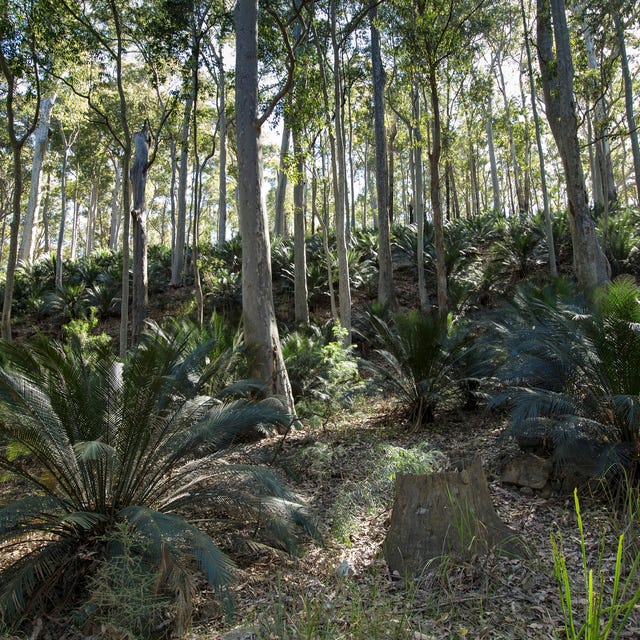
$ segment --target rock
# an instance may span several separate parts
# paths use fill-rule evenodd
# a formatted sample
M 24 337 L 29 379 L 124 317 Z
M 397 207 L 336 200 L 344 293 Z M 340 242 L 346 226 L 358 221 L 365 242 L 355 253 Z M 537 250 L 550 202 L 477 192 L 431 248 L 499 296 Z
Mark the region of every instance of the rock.
M 467 560 L 490 549 L 515 556 L 527 556 L 526 548 L 513 532 L 499 518 L 492 504 L 480 459 L 461 460 L 455 471 L 417 475 L 411 474 L 399 474 L 396 478 L 396 494 L 389 531 L 384 544 L 384 554 L 391 573 L 397 572 L 403 576 L 419 576 L 428 566 L 431 560 L 447 555 Z
M 346 578 L 354 575 L 354 571 L 346 560 L 341 562 L 341 564 L 336 568 L 336 573 L 339 577 Z
M 539 490 L 544 488 L 549 481 L 552 469 L 552 465 L 550 459 L 545 459 L 533 454 L 527 453 L 518 456 L 507 462 L 502 472 L 501 481 L 504 483 Z

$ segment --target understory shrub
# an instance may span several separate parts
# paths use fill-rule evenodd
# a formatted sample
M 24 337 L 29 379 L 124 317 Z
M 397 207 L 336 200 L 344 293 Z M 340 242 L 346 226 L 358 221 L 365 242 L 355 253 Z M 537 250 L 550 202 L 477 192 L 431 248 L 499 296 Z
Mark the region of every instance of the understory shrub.
M 579 465 L 589 473 L 605 473 L 621 466 L 633 471 L 637 463 L 640 437 L 640 289 L 631 278 L 620 278 L 599 290 L 589 304 L 563 281 L 541 288 L 522 286 L 516 293 L 510 305 L 499 312 L 500 318 L 494 323 L 499 367 L 498 378 L 508 388 L 493 399 L 492 405 L 509 405 L 511 416 L 508 434 L 515 437 L 548 442 L 553 451 L 553 459 L 558 465 L 567 463 Z
M 188 604 L 195 566 L 222 597 L 235 569 L 232 561 L 210 537 L 220 522 L 256 520 L 255 535 L 265 542 L 293 551 L 299 524 L 310 527 L 303 506 L 269 468 L 223 462 L 220 457 L 244 432 L 292 422 L 288 413 L 277 400 L 223 402 L 206 391 L 219 369 L 212 338 L 194 345 L 183 331 L 147 331 L 139 346 L 120 362 L 107 348 L 82 349 L 78 339 L 65 346 L 40 336 L 30 344 L 0 343 L 0 441 L 12 443 L 14 456 L 0 455 L 0 466 L 31 486 L 31 493 L 0 506 L 0 548 L 3 554 L 13 553 L 0 572 L 0 624 L 8 628 L 28 616 L 41 615 L 90 598 L 92 586 L 107 566 L 122 562 L 120 539 L 123 532 L 141 542 L 130 546 L 130 554 L 141 557 L 156 579 L 158 592 L 166 593 L 185 610 L 176 619 L 188 620 L 190 613 Z M 196 505 L 205 518 L 202 529 L 189 522 L 188 505 Z M 104 601 L 99 605 L 100 615 L 106 615 Z
M 400 404 L 415 428 L 434 421 L 436 408 L 443 400 L 463 397 L 468 401 L 477 393 L 479 381 L 475 375 L 473 368 L 474 357 L 473 335 L 467 327 L 452 321 L 451 316 L 441 317 L 435 312 L 412 311 L 406 314 L 394 314 L 388 322 L 372 313 L 368 314 L 375 338 L 382 347 L 376 350 L 381 361 L 370 361 L 370 368 L 396 392 Z
M 330 324 L 324 330 L 317 326 L 310 325 L 288 334 L 282 340 L 283 355 L 291 383 L 294 399 L 298 402 L 302 401 L 302 413 L 308 410 L 313 413 L 323 407 L 325 411 L 332 406 L 334 410 L 348 402 L 363 386 L 353 345 L 345 346 L 342 341 L 345 330 L 338 325 Z

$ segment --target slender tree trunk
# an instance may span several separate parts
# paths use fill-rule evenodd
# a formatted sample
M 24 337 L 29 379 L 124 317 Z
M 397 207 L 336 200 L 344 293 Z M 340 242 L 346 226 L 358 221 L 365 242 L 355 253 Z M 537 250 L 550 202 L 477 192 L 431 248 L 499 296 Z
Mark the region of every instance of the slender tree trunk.
M 235 10 L 236 44 L 236 89 L 235 94 L 238 172 L 238 209 L 243 246 L 242 257 L 242 282 L 243 320 L 245 343 L 252 360 L 252 375 L 263 383 L 268 394 L 279 395 L 290 410 L 294 411 L 293 396 L 282 354 L 273 302 L 269 229 L 261 195 L 262 176 L 261 165 L 260 133 L 257 116 L 258 100 L 258 51 L 257 34 L 258 0 L 238 0 Z
M 441 121 L 436 70 L 435 66 L 429 64 L 428 71 L 429 86 L 431 99 L 431 107 L 433 122 L 433 143 L 430 154 L 430 191 L 434 228 L 434 236 L 436 259 L 437 292 L 438 310 L 441 317 L 445 317 L 448 311 L 447 292 L 447 281 L 444 238 L 443 219 L 441 203 L 440 178 L 441 134 Z
M 640 144 L 638 138 L 638 131 L 634 114 L 633 93 L 633 84 L 629 67 L 624 29 L 619 12 L 614 10 L 613 15 L 614 22 L 620 55 L 620 59 L 625 91 L 625 105 L 632 151 L 638 204 L 640 205 Z
M 109 249 L 112 251 L 117 251 L 121 220 L 120 199 L 120 195 L 122 183 L 122 166 L 118 156 L 113 156 L 112 160 L 114 171 L 114 183 L 111 201 L 111 215 L 109 241 Z
M 573 67 L 564 4 L 564 0 L 537 0 L 538 10 L 537 36 L 538 50 L 547 115 L 563 164 L 566 182 L 573 249 L 573 263 L 579 285 L 585 293 L 591 294 L 596 287 L 608 282 L 610 273 L 609 264 L 600 247 L 590 213 L 581 160 L 573 93 Z
M 132 345 L 136 345 L 142 333 L 147 313 L 148 295 L 147 256 L 146 205 L 145 196 L 149 156 L 150 135 L 146 123 L 142 129 L 133 135 L 133 140 L 135 147 L 135 155 L 130 174 L 133 199 L 133 207 L 131 211 L 133 226 L 133 278 L 132 301 Z
M 99 200 L 99 181 L 95 177 L 91 184 L 90 191 L 90 199 L 87 211 L 87 220 L 85 244 L 85 256 L 89 256 L 93 252 L 95 243 L 95 229 L 97 212 Z
M 340 53 L 337 35 L 337 0 L 331 0 L 331 36 L 333 52 L 334 80 L 334 115 L 335 137 L 335 161 L 334 166 L 336 239 L 338 260 L 340 322 L 345 331 L 344 344 L 351 344 L 351 303 L 350 280 L 347 247 L 347 224 L 345 204 L 346 174 L 344 144 L 342 105 L 342 85 L 340 63 Z
M 397 126 L 394 120 L 388 134 L 388 206 L 387 204 L 389 221 L 390 226 L 394 224 L 395 196 L 395 140 L 397 133 Z
M 293 135 L 293 143 L 296 166 L 296 179 L 293 192 L 294 202 L 294 291 L 295 319 L 297 323 L 309 324 L 308 292 L 306 272 L 307 268 L 305 234 L 305 220 L 306 216 L 305 197 L 305 165 L 300 138 L 302 134 L 296 131 Z
M 43 220 L 43 230 L 44 254 L 49 257 L 51 249 L 50 232 L 50 214 L 51 192 L 51 170 L 47 170 L 47 178 L 43 208 L 43 212 L 42 216 Z
M 79 227 L 79 210 L 80 206 L 79 195 L 79 181 L 78 177 L 80 172 L 78 165 L 76 172 L 76 180 L 73 198 L 73 216 L 72 233 L 70 249 L 70 259 L 73 263 L 77 258 L 77 251 Z
M 594 199 L 600 206 L 604 207 L 606 202 L 607 206 L 614 203 L 617 198 L 617 193 L 610 150 L 608 126 L 608 109 L 603 92 L 596 82 L 593 90 L 595 97 L 595 116 L 594 127 L 595 149 L 595 163 L 597 187 L 594 191 Z M 596 55 L 594 39 L 588 22 L 583 19 L 582 30 L 587 56 L 587 62 L 589 67 L 595 75 L 600 71 Z M 579 5 L 579 14 L 583 14 L 583 8 Z
M 23 185 L 22 170 L 22 145 L 12 145 L 13 167 L 13 182 L 14 186 L 13 201 L 13 213 L 10 228 L 9 250 L 6 269 L 4 299 L 2 314 L 2 339 L 11 341 L 11 311 L 18 251 L 18 241 L 21 207 L 21 198 Z
M 40 183 L 41 181 L 42 167 L 48 144 L 51 112 L 56 100 L 56 95 L 41 100 L 40 112 L 37 126 L 34 133 L 34 152 L 32 166 L 29 198 L 25 212 L 23 227 L 22 243 L 20 249 L 18 259 L 24 261 L 33 262 L 36 251 L 35 242 L 41 195 Z
M 513 175 L 514 188 L 518 205 L 518 213 L 522 219 L 526 214 L 527 210 L 522 182 L 520 163 L 519 164 L 512 122 L 511 109 L 507 92 L 501 60 L 501 55 L 499 54 L 494 58 L 496 65 L 500 89 L 503 99 L 503 104 L 505 112 L 506 124 L 509 146 Z
M 543 206 L 550 273 L 553 278 L 557 277 L 557 270 L 553 231 L 553 224 L 550 211 L 543 146 L 542 139 L 540 120 L 537 108 L 537 100 L 533 70 L 531 50 L 529 42 L 527 21 L 524 4 L 524 0 L 520 0 L 520 6 L 525 36 L 525 40 L 532 112 L 534 121 L 537 149 L 540 168 L 540 175 Z
M 226 106 L 226 86 L 223 63 L 222 52 L 220 52 L 219 63 L 219 72 L 220 76 L 219 85 L 219 102 L 218 106 L 219 124 L 219 144 L 220 148 L 219 155 L 219 187 L 218 210 L 217 239 L 218 247 L 222 247 L 226 240 L 227 214 L 227 178 L 226 174 L 227 156 L 227 129 Z
M 493 211 L 497 213 L 502 211 L 500 187 L 495 152 L 492 121 L 493 117 L 492 112 L 492 99 L 489 95 L 486 117 L 486 128 L 492 185 L 493 195 Z
M 328 180 L 326 164 L 326 155 L 323 148 L 321 152 L 323 184 L 323 218 L 322 225 L 323 247 L 328 279 L 328 286 L 331 310 L 333 319 L 337 321 L 339 317 L 337 307 L 334 287 L 333 282 L 333 262 L 331 253 L 329 247 L 328 238 L 330 221 L 328 201 Z M 330 143 L 332 146 L 331 134 L 329 132 Z
M 172 261 L 171 287 L 181 287 L 184 283 L 185 255 L 187 204 L 187 192 L 189 153 L 190 124 L 194 101 L 195 85 L 193 85 L 186 100 L 181 128 L 179 169 L 178 176 L 177 209 L 175 244 Z
M 286 164 L 291 136 L 291 129 L 289 125 L 289 116 L 285 113 L 280 150 L 279 163 L 277 178 L 276 198 L 275 207 L 274 234 L 283 238 L 286 234 L 285 205 L 287 186 L 287 181 Z
M 386 143 L 384 94 L 385 80 L 380 51 L 379 33 L 376 27 L 377 15 L 377 5 L 372 3 L 369 11 L 374 103 L 374 124 L 376 148 L 376 190 L 377 196 L 379 249 L 378 256 L 379 273 L 378 292 L 378 303 L 391 308 L 395 307 L 395 298 L 393 284 L 393 268 L 390 244 L 390 226 L 389 195 L 388 191 L 389 181 Z
M 424 224 L 425 218 L 423 192 L 424 192 L 423 181 L 423 172 L 422 149 L 421 116 L 420 93 L 419 88 L 416 83 L 413 88 L 413 104 L 415 125 L 414 138 L 415 136 L 414 157 L 415 185 L 414 197 L 415 201 L 415 214 L 417 222 L 417 255 L 418 285 L 420 306 L 423 311 L 429 309 L 429 300 L 426 287 L 426 282 L 424 268 Z

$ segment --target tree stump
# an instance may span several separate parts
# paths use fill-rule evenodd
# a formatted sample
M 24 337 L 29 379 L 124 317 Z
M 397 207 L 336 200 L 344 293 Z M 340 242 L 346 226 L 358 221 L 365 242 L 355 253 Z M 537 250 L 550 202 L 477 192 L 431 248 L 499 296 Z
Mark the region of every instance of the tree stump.
M 501 553 L 522 557 L 527 555 L 525 546 L 515 533 L 500 520 L 492 504 L 480 459 L 476 457 L 470 460 L 461 460 L 454 471 L 418 475 L 412 474 L 398 474 L 396 478 L 396 493 L 389 531 L 384 544 L 384 553 L 390 571 L 405 576 L 418 576 L 423 573 L 433 559 L 448 555 L 464 560 L 493 549 Z

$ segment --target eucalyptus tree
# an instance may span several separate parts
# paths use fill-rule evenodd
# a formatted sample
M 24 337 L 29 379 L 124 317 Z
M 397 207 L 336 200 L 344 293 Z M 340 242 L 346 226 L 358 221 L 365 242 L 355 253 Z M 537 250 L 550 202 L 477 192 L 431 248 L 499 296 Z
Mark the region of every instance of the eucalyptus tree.
M 38 123 L 34 131 L 34 150 L 32 164 L 29 199 L 25 211 L 25 217 L 23 225 L 22 242 L 19 252 L 19 260 L 33 262 L 35 251 L 35 239 L 40 209 L 41 189 L 41 178 L 44 160 L 48 144 L 52 109 L 58 96 L 54 93 L 42 98 L 40 108 Z
M 510 47 L 521 45 L 519 34 L 514 35 L 514 30 L 518 24 L 516 17 L 517 8 L 508 4 L 501 6 L 499 12 L 494 9 L 493 16 L 494 22 L 492 28 L 487 31 L 487 38 L 492 50 L 491 62 L 492 68 L 502 100 L 504 112 L 508 146 L 519 215 L 527 214 L 527 206 L 521 168 L 516 147 L 514 132 L 514 118 L 504 70 L 505 62 L 511 54 Z
M 579 286 L 586 294 L 591 294 L 595 288 L 607 282 L 610 276 L 610 267 L 598 241 L 588 205 L 588 200 L 581 159 L 574 99 L 573 77 L 574 73 L 565 9 L 564 0 L 537 0 L 537 45 L 547 117 L 563 164 L 569 207 L 569 217 L 573 249 L 573 265 Z
M 373 82 L 374 112 L 374 123 L 376 146 L 376 187 L 378 206 L 378 235 L 379 239 L 378 262 L 379 269 L 378 292 L 378 301 L 383 305 L 390 307 L 395 307 L 395 298 L 393 284 L 393 267 L 390 243 L 390 219 L 393 214 L 391 197 L 392 191 L 392 185 L 390 181 L 389 170 L 393 165 L 388 162 L 386 139 L 384 94 L 385 90 L 385 72 L 382 64 L 379 33 L 376 23 L 378 18 L 377 4 L 373 0 L 370 4 L 369 15 L 371 38 L 371 51 Z M 391 153 L 390 159 L 394 158 Z
M 12 211 L 8 256 L 6 268 L 1 332 L 4 339 L 11 340 L 11 316 L 22 204 L 23 178 L 23 149 L 38 124 L 41 105 L 42 85 L 46 71 L 47 53 L 51 53 L 54 22 L 46 20 L 46 13 L 42 3 L 35 0 L 6 0 L 0 7 L 0 31 L 2 35 L 2 44 L 0 48 L 0 69 L 5 85 L 3 89 L 7 141 L 12 154 L 13 186 Z
M 251 357 L 252 375 L 264 384 L 266 392 L 270 395 L 279 395 L 288 407 L 294 409 L 291 387 L 283 359 L 273 302 L 269 229 L 261 194 L 262 176 L 260 130 L 274 103 L 259 117 L 258 110 L 258 0 L 238 0 L 235 9 L 236 65 L 235 105 L 238 171 L 238 209 L 243 247 L 242 256 L 242 293 L 244 338 Z M 282 88 L 275 96 L 279 100 L 293 80 L 293 66 Z
M 554 279 L 557 275 L 557 270 L 552 218 L 550 210 L 544 149 L 542 141 L 541 124 L 537 108 L 536 86 L 533 69 L 531 49 L 524 0 L 520 0 L 521 15 L 523 26 L 530 91 L 531 104 L 536 136 L 536 142 L 540 171 L 540 177 L 543 202 L 543 207 L 550 274 Z
M 595 34 L 587 8 L 583 3 L 576 2 L 574 10 L 579 19 L 586 58 L 586 71 L 584 81 L 586 85 L 586 98 L 592 103 L 593 117 L 590 116 L 591 104 L 586 112 L 589 123 L 593 118 L 593 137 L 590 143 L 595 149 L 595 157 L 592 166 L 593 197 L 594 203 L 606 209 L 617 200 L 617 193 L 613 169 L 609 139 L 609 123 L 610 119 L 606 85 L 610 82 L 609 74 L 606 68 L 609 64 L 604 61 L 599 62 Z
M 171 110 L 171 104 L 163 99 L 161 92 L 162 79 L 154 65 L 157 60 L 150 42 L 154 42 L 155 35 L 147 32 L 148 14 L 139 8 L 135 9 L 122 0 L 103 0 L 90 6 L 69 0 L 59 0 L 60 7 L 73 24 L 72 35 L 77 40 L 83 38 L 90 62 L 88 78 L 81 78 L 64 72 L 58 77 L 71 89 L 86 100 L 92 119 L 106 130 L 122 152 L 122 182 L 121 197 L 123 217 L 122 242 L 122 263 L 120 353 L 124 354 L 128 348 L 129 310 L 129 284 L 131 217 L 135 215 L 131 208 L 131 159 L 133 151 L 132 122 L 144 120 L 148 106 L 144 101 L 148 97 L 142 87 L 145 83 L 147 93 L 151 88 L 156 94 L 156 109 L 163 111 L 157 118 L 154 140 L 157 146 L 158 136 Z M 133 294 L 141 298 L 133 303 L 137 309 L 145 309 L 146 289 L 137 287 Z M 144 268 L 146 256 L 134 255 L 134 270 Z M 146 251 L 146 243 L 138 241 L 135 245 L 139 251 Z M 142 234 L 141 218 L 137 217 L 135 231 Z M 128 91 L 128 81 L 136 80 L 135 92 Z M 134 58 L 138 67 L 132 68 L 127 62 Z M 138 274 L 138 282 L 145 282 L 145 274 Z M 112 90 L 115 86 L 115 100 Z M 138 325 L 134 321 L 132 328 Z
M 611 11 L 613 17 L 618 48 L 620 56 L 620 62 L 624 85 L 626 114 L 632 153 L 638 204 L 640 205 L 640 146 L 634 110 L 634 90 L 627 52 L 625 30 L 627 15 L 626 9 L 631 9 L 624 0 L 620 0 L 612 4 Z
M 425 69 L 427 91 L 430 103 L 430 115 L 432 123 L 432 137 L 429 155 L 430 177 L 430 194 L 435 244 L 438 310 L 441 316 L 445 316 L 448 309 L 447 281 L 441 191 L 441 166 L 443 130 L 440 83 L 443 64 L 450 58 L 462 58 L 471 55 L 478 35 L 485 26 L 486 12 L 492 0 L 469 0 L 462 2 L 455 0 L 414 0 L 408 8 L 402 1 L 397 3 L 402 22 L 415 63 L 421 62 Z

